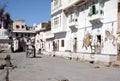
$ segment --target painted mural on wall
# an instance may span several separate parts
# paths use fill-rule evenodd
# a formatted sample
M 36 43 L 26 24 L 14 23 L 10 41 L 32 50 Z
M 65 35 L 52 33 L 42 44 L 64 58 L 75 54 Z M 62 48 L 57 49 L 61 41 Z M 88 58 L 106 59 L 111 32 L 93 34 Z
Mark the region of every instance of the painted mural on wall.
M 113 31 L 114 33 L 113 29 L 110 30 L 105 30 L 105 34 L 104 39 L 102 35 L 104 35 L 100 33 L 100 30 L 99 30 L 95 33 L 93 34 L 88 31 L 85 30 L 85 34 L 84 35 L 82 48 L 85 48 L 87 51 L 89 47 L 91 49 L 91 53 L 100 53 L 111 54 L 116 52 L 117 46 L 117 42 L 116 44 L 117 41 L 115 35 L 113 35 Z
M 96 34 L 93 35 L 93 34 L 88 31 L 85 30 L 85 35 L 84 36 L 82 48 L 83 48 L 85 47 L 87 51 L 90 46 L 91 53 L 101 53 L 101 45 L 102 47 L 101 41 L 102 43 L 100 31 L 99 29 Z
M 114 46 L 116 45 L 116 38 L 111 31 L 111 34 L 110 31 L 106 30 L 105 31 L 105 42 L 109 42 L 108 41 Z
M 114 34 L 113 36 L 113 28 L 110 32 L 110 30 L 105 30 L 105 36 L 102 48 L 103 49 L 103 53 L 110 54 L 118 53 L 117 52 L 117 40 L 115 36 Z M 111 49 L 111 50 L 110 51 L 110 49 Z
M 91 42 L 92 44 L 92 35 L 88 32 L 90 31 L 86 31 L 85 35 L 84 35 L 82 48 L 84 48 L 85 46 L 86 50 L 87 50 L 89 46 L 92 48 Z

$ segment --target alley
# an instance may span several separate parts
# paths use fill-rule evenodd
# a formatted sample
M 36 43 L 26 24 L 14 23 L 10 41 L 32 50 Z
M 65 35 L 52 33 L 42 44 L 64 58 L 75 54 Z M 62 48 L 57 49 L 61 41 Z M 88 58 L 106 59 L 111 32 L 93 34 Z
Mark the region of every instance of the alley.
M 35 58 L 27 58 L 25 57 L 25 53 L 17 53 L 15 54 L 11 54 L 13 64 L 17 65 L 17 68 L 13 69 L 15 70 L 10 71 L 10 81 L 63 81 L 61 80 L 66 79 L 70 81 L 119 81 L 120 79 L 119 74 L 120 76 L 120 68 L 111 67 L 107 67 L 100 65 L 91 64 L 83 62 L 72 60 L 67 60 L 63 58 L 40 55 Z

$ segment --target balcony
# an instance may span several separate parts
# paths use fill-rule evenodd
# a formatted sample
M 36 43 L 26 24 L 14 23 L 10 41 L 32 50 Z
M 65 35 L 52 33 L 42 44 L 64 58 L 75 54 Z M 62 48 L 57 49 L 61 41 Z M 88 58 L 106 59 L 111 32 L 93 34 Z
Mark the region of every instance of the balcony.
M 71 21 L 70 19 L 68 26 L 71 28 L 76 28 L 77 24 L 78 24 L 78 20 L 76 19 L 72 19 Z
M 60 27 L 55 27 L 51 29 L 51 33 L 55 33 L 53 34 L 58 33 L 66 32 L 66 28 L 65 30 L 64 26 L 58 26 Z
M 89 22 L 93 23 L 91 24 L 101 23 L 104 18 L 103 17 L 103 11 L 102 10 L 98 10 L 97 13 L 92 15 L 88 15 L 88 18 Z

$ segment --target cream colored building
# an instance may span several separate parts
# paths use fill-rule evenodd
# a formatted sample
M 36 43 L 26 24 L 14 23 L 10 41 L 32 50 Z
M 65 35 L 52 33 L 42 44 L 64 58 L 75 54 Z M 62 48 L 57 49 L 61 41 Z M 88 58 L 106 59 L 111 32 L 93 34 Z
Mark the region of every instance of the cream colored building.
M 14 41 L 13 45 L 14 51 L 17 51 L 19 48 L 20 51 L 24 51 L 25 50 L 25 46 L 28 39 L 34 40 L 35 36 L 35 31 L 33 27 L 29 27 L 26 25 L 24 20 L 14 20 L 13 23 L 13 34 L 12 32 L 13 36 L 13 43 Z M 15 43 L 15 44 L 14 45 L 14 43 Z

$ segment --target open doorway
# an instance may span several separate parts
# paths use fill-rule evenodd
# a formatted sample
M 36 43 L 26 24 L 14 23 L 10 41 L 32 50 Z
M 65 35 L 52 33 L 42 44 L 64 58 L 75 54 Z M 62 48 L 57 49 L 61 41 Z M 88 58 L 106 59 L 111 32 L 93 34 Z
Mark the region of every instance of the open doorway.
M 101 35 L 97 35 L 97 43 L 96 50 L 97 48 L 96 53 L 101 53 Z
M 76 37 L 72 40 L 74 40 L 73 48 L 73 52 L 77 52 L 77 38 Z
M 118 3 L 118 32 L 117 30 L 118 36 L 118 40 L 120 40 L 120 3 Z M 118 47 L 117 52 L 118 50 L 117 60 L 120 61 L 120 43 L 119 41 L 117 47 L 118 45 L 117 49 Z

